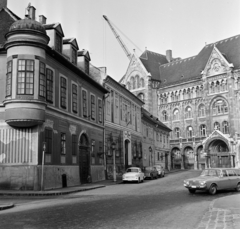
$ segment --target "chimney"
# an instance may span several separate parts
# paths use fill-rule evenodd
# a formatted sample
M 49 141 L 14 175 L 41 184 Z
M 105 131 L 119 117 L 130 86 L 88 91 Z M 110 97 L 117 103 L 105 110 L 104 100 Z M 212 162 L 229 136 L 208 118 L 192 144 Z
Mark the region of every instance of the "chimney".
M 166 50 L 166 57 L 169 63 L 170 62 L 172 61 L 172 50 Z
M 35 7 L 31 6 L 29 8 L 29 17 L 31 20 L 35 20 L 35 11 L 36 11 Z
M 39 18 L 39 22 L 42 24 L 46 24 L 46 21 L 47 19 L 44 15 L 40 15 Z
M 0 9 L 5 8 L 7 8 L 7 0 L 0 0 Z

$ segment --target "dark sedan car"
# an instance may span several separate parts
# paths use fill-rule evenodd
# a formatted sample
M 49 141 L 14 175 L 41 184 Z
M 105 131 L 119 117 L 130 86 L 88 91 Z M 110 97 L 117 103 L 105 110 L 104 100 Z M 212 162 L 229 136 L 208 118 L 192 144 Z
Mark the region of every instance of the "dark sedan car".
M 149 167 L 145 167 L 144 172 L 145 179 L 148 178 L 153 179 L 153 178 L 157 179 L 158 177 L 158 172 L 156 168 L 155 167 L 147 166 Z
M 235 190 L 239 192 L 240 190 L 240 169 L 228 168 L 209 168 L 211 169 L 207 169 L 203 170 L 200 176 L 195 178 L 189 179 L 184 180 L 184 186 L 188 189 L 190 193 L 195 193 L 196 190 L 204 190 L 208 191 L 212 195 L 216 194 L 217 190 L 235 189 Z

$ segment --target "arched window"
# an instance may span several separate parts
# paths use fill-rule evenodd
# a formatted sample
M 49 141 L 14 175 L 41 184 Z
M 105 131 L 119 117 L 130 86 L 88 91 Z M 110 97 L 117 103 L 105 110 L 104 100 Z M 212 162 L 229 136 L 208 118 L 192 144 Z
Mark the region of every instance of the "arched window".
M 194 157 L 193 149 L 189 147 L 188 146 L 185 150 L 185 155 L 189 158 L 193 159 Z
M 177 109 L 176 108 L 173 112 L 173 120 L 179 120 L 179 110 Z
M 136 96 L 144 102 L 144 94 L 142 93 L 140 93 Z
M 185 89 L 183 91 L 183 99 L 187 99 L 187 93 Z
M 132 89 L 134 89 L 134 78 L 132 76 L 130 80 L 131 88 Z
M 179 95 L 177 91 L 175 93 L 175 101 L 179 101 Z
M 200 135 L 201 137 L 205 137 L 206 135 L 206 126 L 207 125 L 204 124 L 200 125 Z
M 140 86 L 139 76 L 137 74 L 135 78 L 136 84 L 136 88 L 139 88 Z
M 214 125 L 214 129 L 219 130 L 220 130 L 220 123 L 219 122 L 215 122 Z
M 168 120 L 167 111 L 163 111 L 162 113 L 162 117 L 163 121 L 167 121 Z
M 218 80 L 216 83 L 216 91 L 217 93 L 221 91 L 221 86 Z
M 145 87 L 144 80 L 142 77 L 140 80 L 140 87 Z
M 177 140 L 180 136 L 180 130 L 177 126 L 174 130 L 174 138 L 177 138 Z
M 192 95 L 190 87 L 187 92 L 187 98 L 190 99 L 192 98 Z
M 200 90 L 198 85 L 196 88 L 196 97 L 200 97 Z
M 131 85 L 129 81 L 127 84 L 127 89 L 130 90 L 131 90 Z
M 193 130 L 192 126 L 188 126 L 187 129 L 186 134 L 187 132 L 187 138 L 192 138 L 193 136 Z
M 200 117 L 204 117 L 205 115 L 205 106 L 202 104 L 201 104 L 198 109 L 198 116 Z
M 188 118 L 192 118 L 192 108 L 188 106 L 187 108 L 186 106 L 185 113 L 185 118 L 187 119 Z
M 222 126 L 222 132 L 225 134 L 229 134 L 229 125 L 227 121 L 223 121 Z
M 175 96 L 173 92 L 171 94 L 171 102 L 174 102 L 175 100 Z
M 160 95 L 160 104 L 164 104 L 164 99 L 163 95 Z
M 215 102 L 214 103 L 212 107 L 212 111 L 213 115 L 224 114 L 228 113 L 228 107 L 226 102 L 222 99 L 219 99 Z

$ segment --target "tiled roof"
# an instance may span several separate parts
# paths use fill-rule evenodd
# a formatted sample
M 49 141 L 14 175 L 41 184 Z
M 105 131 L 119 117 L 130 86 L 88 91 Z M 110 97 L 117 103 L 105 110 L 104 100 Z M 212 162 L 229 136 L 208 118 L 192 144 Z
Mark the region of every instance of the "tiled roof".
M 149 121 L 150 120 L 155 124 L 156 124 L 161 127 L 167 130 L 168 131 L 172 131 L 171 129 L 164 124 L 159 120 L 158 119 L 158 118 L 154 116 L 145 109 L 143 108 L 141 108 L 143 116 L 147 117 Z
M 173 84 L 177 82 L 181 82 L 199 77 L 201 77 L 201 73 L 204 69 L 207 63 L 212 51 L 215 46 L 222 53 L 229 63 L 232 63 L 235 69 L 240 68 L 240 35 L 237 35 L 205 46 L 198 54 L 198 55 L 188 58 L 177 61 L 172 62 L 168 64 L 161 65 L 160 70 L 160 79 L 162 82 L 162 88 L 166 85 Z
M 167 60 L 165 55 L 159 54 L 148 50 L 144 50 L 146 51 L 140 56 L 140 59 L 142 63 L 148 72 L 151 73 L 152 78 L 154 79 L 158 79 L 160 78 L 159 69 L 160 65 L 162 65 L 169 62 Z

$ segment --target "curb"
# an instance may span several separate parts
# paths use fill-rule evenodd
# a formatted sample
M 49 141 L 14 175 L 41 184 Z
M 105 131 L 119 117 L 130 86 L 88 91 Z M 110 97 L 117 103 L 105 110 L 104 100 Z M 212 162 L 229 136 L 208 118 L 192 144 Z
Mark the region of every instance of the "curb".
M 101 186 L 85 188 L 82 188 L 77 190 L 73 190 L 65 191 L 55 192 L 51 191 L 51 193 L 47 193 L 47 190 L 44 194 L 44 190 L 43 192 L 33 193 L 12 193 L 14 192 L 10 193 L 0 193 L 0 196 L 51 196 L 60 195 L 64 195 L 72 193 L 80 192 L 89 190 L 93 190 L 94 189 L 106 187 L 105 185 L 101 185 Z M 1 209 L 1 204 L 0 207 Z
M 0 211 L 3 210 L 10 209 L 8 208 L 13 208 L 14 206 L 14 204 L 6 204 L 4 205 L 0 205 Z

